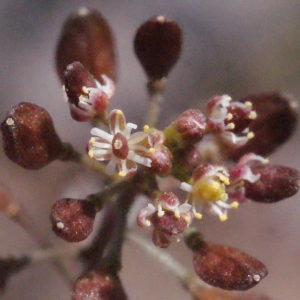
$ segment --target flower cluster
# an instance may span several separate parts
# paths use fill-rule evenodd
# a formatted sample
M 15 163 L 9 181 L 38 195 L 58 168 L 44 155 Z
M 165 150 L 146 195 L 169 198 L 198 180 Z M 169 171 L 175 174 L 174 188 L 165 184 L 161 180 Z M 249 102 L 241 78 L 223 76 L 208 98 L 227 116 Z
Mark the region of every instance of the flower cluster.
M 300 173 L 292 168 L 270 164 L 264 154 L 272 152 L 287 137 L 280 137 L 281 128 L 262 129 L 261 115 L 271 122 L 276 110 L 276 124 L 280 122 L 280 117 L 290 120 L 289 135 L 298 119 L 288 99 L 277 93 L 250 95 L 240 101 L 233 101 L 229 95 L 216 95 L 208 100 L 206 114 L 197 109 L 187 109 L 163 129 L 158 129 L 159 105 L 163 97 L 167 76 L 178 59 L 181 51 L 182 41 L 181 30 L 177 23 L 162 15 L 150 19 L 138 29 L 134 39 L 134 50 L 145 71 L 148 81 L 147 86 L 150 100 L 147 121 L 142 131 L 132 132 L 138 125 L 126 121 L 124 114 L 119 108 L 107 113 L 108 101 L 114 94 L 116 73 L 114 44 L 110 29 L 100 14 L 94 10 L 82 9 L 65 22 L 57 48 L 56 58 L 57 69 L 73 119 L 80 122 L 91 121 L 93 125 L 85 154 L 78 153 L 69 143 L 60 141 L 48 111 L 34 104 L 25 102 L 13 107 L 1 125 L 4 151 L 9 159 L 25 169 L 40 169 L 55 160 L 70 161 L 81 164 L 94 170 L 103 181 L 103 187 L 97 192 L 78 199 L 66 197 L 56 201 L 51 210 L 50 219 L 54 233 L 67 242 L 74 243 L 86 240 L 96 228 L 96 234 L 92 235 L 90 244 L 86 243 L 75 253 L 84 265 L 84 273 L 73 283 L 72 300 L 92 299 L 97 300 L 128 299 L 118 274 L 121 268 L 121 250 L 125 239 L 127 217 L 135 203 L 143 198 L 148 200 L 146 208 L 137 203 L 140 210 L 136 217 L 137 225 L 143 228 L 152 227 L 152 243 L 144 242 L 146 250 L 169 247 L 173 238 L 178 241 L 183 234 L 187 246 L 194 254 L 193 262 L 195 271 L 200 279 L 213 286 L 228 290 L 247 290 L 258 284 L 269 273 L 264 264 L 253 257 L 235 248 L 207 242 L 201 233 L 190 227 L 195 219 L 201 220 L 206 212 L 216 216 L 222 223 L 228 219 L 228 212 L 249 200 L 264 203 L 273 203 L 291 197 L 299 191 Z M 195 299 L 208 299 L 193 277 L 175 266 L 177 275 Z M 4 286 L 9 276 L 36 259 L 22 258 L 3 259 L 3 268 L 8 266 L 11 270 L 5 273 L 0 288 Z M 23 219 L 21 206 L 12 211 L 10 196 L 3 192 L 2 209 L 12 219 L 20 225 L 32 224 Z M 43 251 L 51 251 L 47 255 L 38 253 L 38 257 L 48 257 L 53 251 L 49 242 L 42 241 L 40 245 Z M 102 214 L 102 224 L 94 222 L 98 212 Z M 269 142 L 267 151 L 256 144 L 263 144 L 265 140 Z M 55 260 L 56 268 L 63 270 L 60 260 Z M 178 191 L 174 190 L 174 182 L 179 183 L 176 187 Z

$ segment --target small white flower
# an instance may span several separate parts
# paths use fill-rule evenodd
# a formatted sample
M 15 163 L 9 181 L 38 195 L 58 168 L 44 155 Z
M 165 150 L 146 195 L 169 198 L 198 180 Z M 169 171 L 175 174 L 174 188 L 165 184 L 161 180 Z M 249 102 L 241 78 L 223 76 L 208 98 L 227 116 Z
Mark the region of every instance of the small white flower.
M 110 160 L 106 168 L 106 173 L 110 175 L 114 173 L 116 166 L 118 167 L 120 176 L 125 176 L 129 173 L 136 171 L 138 163 L 151 168 L 151 159 L 145 157 L 148 153 L 154 151 L 151 144 L 148 134 L 144 132 L 137 132 L 131 135 L 131 130 L 137 128 L 137 125 L 130 123 L 126 123 L 125 116 L 121 110 L 113 110 L 110 115 L 109 125 L 111 134 L 108 133 L 98 128 L 92 128 L 91 133 L 93 136 L 89 142 L 89 151 L 88 153 L 90 157 L 100 161 Z

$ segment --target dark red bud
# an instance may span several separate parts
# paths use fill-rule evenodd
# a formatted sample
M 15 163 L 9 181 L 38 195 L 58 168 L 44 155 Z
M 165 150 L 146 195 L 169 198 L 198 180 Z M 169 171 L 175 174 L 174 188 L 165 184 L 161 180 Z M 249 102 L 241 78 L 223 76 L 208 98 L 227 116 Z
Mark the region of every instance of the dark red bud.
M 5 153 L 10 160 L 22 167 L 26 169 L 38 169 L 43 167 L 61 156 L 63 151 L 63 146 L 54 128 L 51 116 L 49 114 L 45 109 L 37 105 L 30 103 L 23 102 L 12 108 L 5 119 L 1 124 L 1 129 L 3 137 L 3 144 Z
M 78 99 L 83 93 L 83 87 L 91 87 L 95 88 L 97 87 L 96 82 L 94 78 L 80 62 L 76 61 L 66 67 L 64 74 L 64 80 L 65 90 L 68 97 L 69 102 L 77 105 L 79 100 Z
M 187 246 L 194 252 L 194 256 L 193 260 L 194 268 L 198 276 L 205 282 L 215 287 L 218 287 L 227 290 L 246 290 L 251 288 L 258 284 L 263 278 L 267 276 L 268 272 L 264 264 L 253 257 L 237 249 L 231 247 L 204 242 L 201 234 L 191 229 L 191 230 L 187 232 L 185 239 Z
M 152 240 L 154 244 L 155 245 L 160 248 L 166 248 L 170 245 L 171 241 L 171 240 L 170 236 L 156 229 L 154 229 L 152 235 Z
M 56 235 L 60 237 L 68 242 L 79 242 L 84 240 L 90 235 L 92 231 L 96 212 L 94 206 L 90 202 L 85 200 L 69 199 L 60 199 L 53 205 L 51 213 L 50 218 L 52 224 L 52 228 Z
M 276 165 L 269 165 L 259 164 L 251 167 L 253 174 L 260 174 L 261 176 L 255 183 L 251 183 L 247 181 L 244 182 L 245 189 L 245 193 L 246 197 L 250 199 L 258 202 L 269 203 L 273 203 L 290 197 L 297 193 L 299 189 L 300 181 L 300 176 L 298 171 L 292 168 Z
M 163 145 L 159 145 L 154 148 L 154 153 L 147 156 L 151 159 L 151 167 L 146 169 L 148 170 L 153 174 L 160 176 L 165 176 L 169 174 L 172 167 L 171 156 L 171 154 L 168 148 Z
M 155 212 L 151 217 L 151 221 L 154 227 L 160 231 L 168 235 L 176 235 L 183 232 L 184 230 L 187 226 L 185 219 L 181 216 L 178 217 L 180 218 L 176 218 L 174 213 L 173 211 L 165 210 L 163 216 L 159 216 L 159 212 Z
M 86 299 L 95 300 L 127 300 L 127 295 L 126 295 L 120 279 L 118 275 L 108 274 L 102 272 L 92 271 L 83 275 L 76 280 L 73 287 L 72 300 L 88 300 Z
M 170 149 L 174 147 L 177 148 L 184 148 L 192 145 L 201 141 L 206 131 L 206 117 L 202 114 L 200 110 L 190 109 L 181 114 L 173 123 L 164 130 L 165 138 L 165 143 Z
M 177 61 L 180 55 L 182 44 L 182 37 L 181 30 L 177 23 L 168 19 L 165 15 L 161 15 L 152 18 L 141 25 L 136 34 L 134 40 L 134 49 L 135 53 L 143 67 L 146 73 L 150 78 L 157 79 L 167 76 L 170 71 Z
M 116 60 L 115 55 L 114 42 L 111 31 L 106 21 L 98 11 L 85 8 L 81 8 L 78 12 L 70 16 L 64 23 L 59 39 L 56 51 L 56 67 L 58 75 L 62 83 L 64 83 L 64 72 L 67 66 L 73 62 L 78 61 L 84 65 L 87 69 L 98 81 L 102 83 L 102 75 L 104 74 L 114 81 L 116 78 Z
M 254 133 L 254 138 L 250 139 L 245 145 L 239 148 L 231 148 L 224 145 L 224 149 L 222 149 L 224 156 L 232 160 L 236 161 L 245 154 L 252 152 L 263 156 L 267 156 L 276 150 L 281 145 L 290 138 L 295 130 L 298 121 L 297 112 L 297 103 L 291 99 L 286 95 L 274 92 L 276 93 L 263 93 L 250 95 L 240 100 L 244 103 L 248 101 L 253 104 L 252 108 L 257 114 L 256 119 L 252 120 L 249 126 L 250 131 Z

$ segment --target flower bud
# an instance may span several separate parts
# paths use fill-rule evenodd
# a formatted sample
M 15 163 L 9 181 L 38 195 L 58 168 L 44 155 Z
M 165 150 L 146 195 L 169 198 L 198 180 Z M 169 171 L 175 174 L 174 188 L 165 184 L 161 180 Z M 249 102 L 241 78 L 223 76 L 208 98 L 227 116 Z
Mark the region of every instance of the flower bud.
M 45 109 L 32 103 L 23 102 L 12 108 L 5 119 L 1 124 L 1 129 L 3 137 L 3 144 L 5 153 L 10 160 L 22 167 L 26 169 L 40 169 L 54 160 L 59 158 L 63 151 L 63 146 L 56 132 L 50 115 Z
M 259 164 L 251 167 L 252 173 L 256 175 L 260 175 L 259 179 L 254 182 L 244 181 L 245 193 L 246 197 L 250 199 L 258 202 L 267 203 L 272 203 L 288 198 L 292 196 L 298 192 L 300 183 L 300 179 L 299 172 L 295 169 L 284 166 L 276 165 L 268 165 Z
M 168 75 L 168 74 L 177 61 L 181 53 L 182 39 L 181 29 L 175 21 L 171 21 L 165 15 L 159 15 L 149 20 L 142 24 L 135 35 L 134 44 L 134 51 L 149 78 L 155 79 L 159 79 Z
M 99 271 L 92 271 L 83 275 L 76 280 L 73 287 L 72 300 L 84 300 L 88 299 L 93 300 L 126 300 L 127 296 L 125 292 L 120 279 L 118 275 L 109 274 Z
M 52 228 L 55 234 L 63 239 L 68 242 L 79 242 L 84 240 L 90 235 L 92 231 L 96 212 L 94 207 L 89 201 L 85 200 L 81 200 L 66 198 L 58 200 L 53 206 L 51 212 L 50 219 L 52 224 Z
M 273 152 L 278 147 L 288 140 L 295 130 L 298 118 L 296 109 L 297 107 L 297 103 L 289 98 L 288 96 L 280 93 L 273 93 L 261 93 L 247 96 L 239 101 L 244 103 L 251 102 L 253 110 L 256 112 L 257 116 L 249 125 L 249 130 L 254 133 L 254 137 L 247 142 L 246 144 L 239 148 L 233 148 L 222 144 L 222 149 L 223 155 L 227 158 L 235 161 L 245 154 L 252 152 L 263 156 L 267 156 Z
M 56 50 L 56 67 L 58 75 L 63 84 L 64 78 L 64 72 L 67 66 L 73 62 L 78 61 L 84 65 L 87 69 L 98 81 L 102 83 L 102 75 L 105 75 L 115 81 L 116 77 L 116 63 L 114 46 L 114 42 L 111 31 L 106 21 L 98 11 L 85 8 L 80 8 L 78 12 L 70 16 L 64 23 L 59 39 Z
M 104 84 L 102 85 L 97 81 L 94 78 L 80 62 L 73 62 L 72 64 L 68 65 L 64 73 L 64 88 L 70 108 L 71 116 L 77 121 L 87 121 L 94 117 L 105 117 L 109 98 L 113 95 L 115 89 L 113 81 L 103 74 L 102 77 Z
M 153 174 L 160 176 L 164 176 L 168 175 L 172 167 L 171 156 L 171 154 L 168 148 L 163 145 L 158 145 L 153 148 L 153 150 L 147 156 L 151 161 L 151 167 L 147 170 Z
M 169 149 L 176 148 L 184 148 L 188 146 L 192 145 L 201 141 L 201 140 L 205 134 L 206 126 L 206 117 L 202 114 L 200 110 L 190 109 L 181 114 L 179 117 L 164 130 L 165 138 L 165 143 Z
M 243 252 L 231 247 L 204 242 L 200 234 L 196 232 L 190 232 L 186 238 L 186 242 L 189 248 L 194 252 L 194 256 L 193 260 L 194 268 L 198 276 L 205 282 L 213 286 L 228 290 L 246 290 L 251 288 L 258 284 L 263 278 L 267 276 L 268 272 L 264 264 L 258 260 Z

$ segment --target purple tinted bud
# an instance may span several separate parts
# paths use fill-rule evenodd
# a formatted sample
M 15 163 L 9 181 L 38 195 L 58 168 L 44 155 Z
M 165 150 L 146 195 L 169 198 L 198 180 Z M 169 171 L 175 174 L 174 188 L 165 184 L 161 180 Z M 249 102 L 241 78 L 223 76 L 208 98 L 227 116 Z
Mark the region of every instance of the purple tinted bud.
M 50 218 L 52 224 L 52 228 L 56 235 L 62 238 L 68 242 L 79 242 L 84 240 L 90 235 L 92 231 L 96 212 L 93 205 L 89 202 L 85 200 L 69 199 L 60 199 L 53 205 L 51 213 Z
M 177 23 L 168 19 L 166 16 L 161 15 L 152 18 L 141 25 L 136 34 L 134 41 L 134 47 L 135 53 L 143 67 L 146 73 L 150 78 L 157 79 L 167 76 L 173 66 L 174 66 L 178 59 L 181 51 L 182 41 L 181 30 Z
M 252 183 L 248 181 L 244 181 L 245 193 L 246 197 L 250 199 L 258 202 L 269 203 L 273 203 L 290 197 L 297 193 L 299 189 L 300 179 L 299 172 L 295 169 L 283 166 L 275 165 L 263 165 L 259 164 L 251 167 L 252 172 L 256 175 L 260 175 L 260 178 L 256 182 Z

